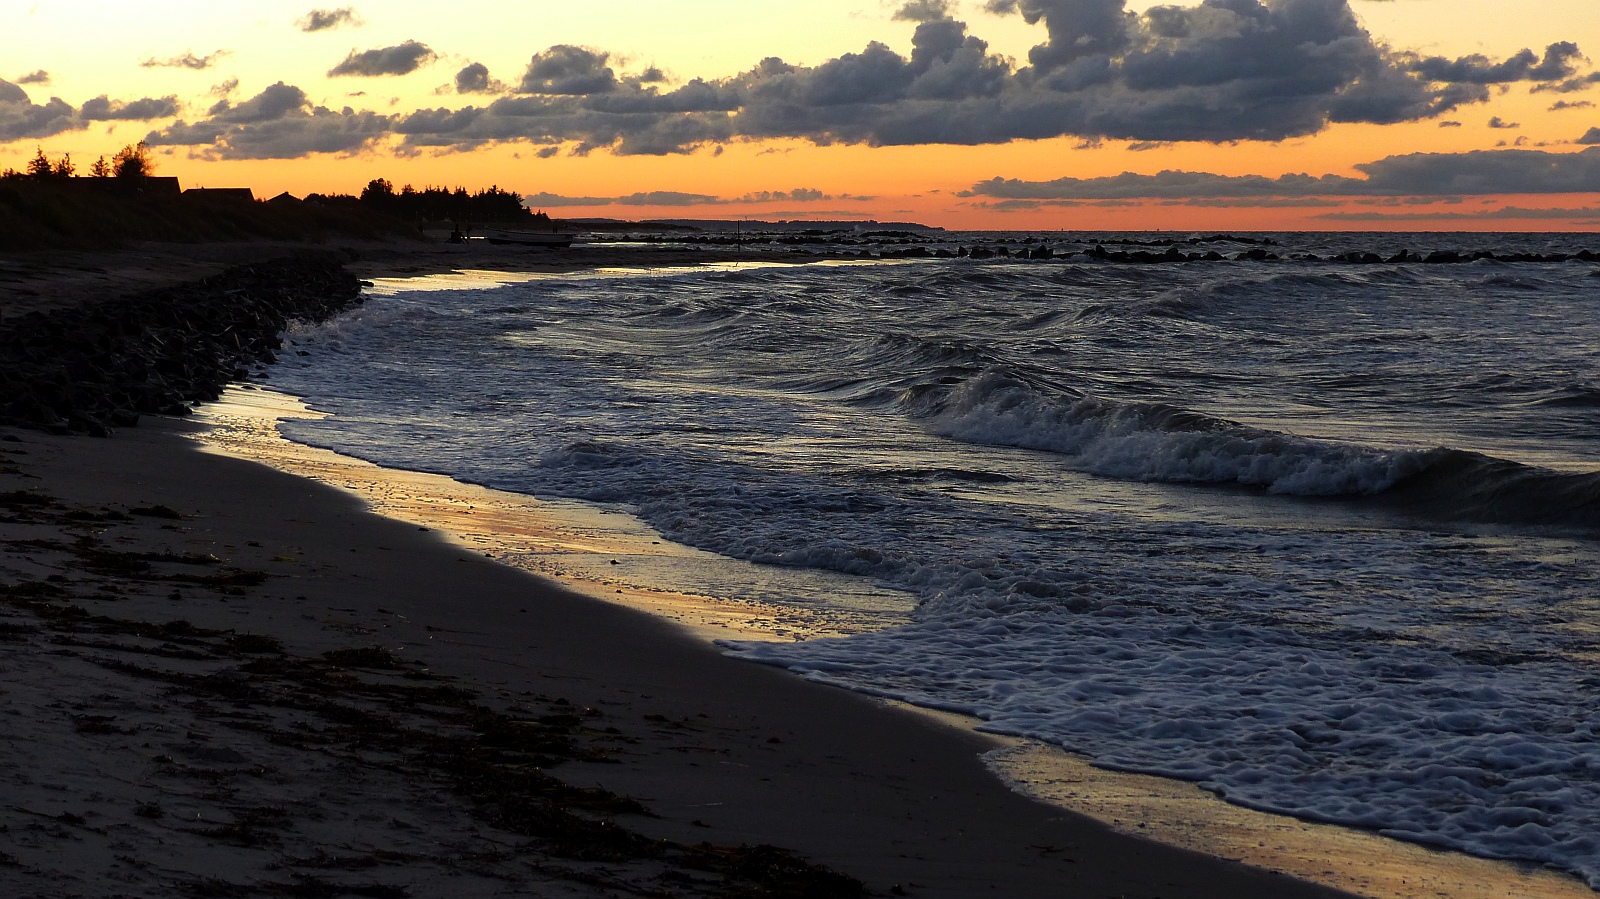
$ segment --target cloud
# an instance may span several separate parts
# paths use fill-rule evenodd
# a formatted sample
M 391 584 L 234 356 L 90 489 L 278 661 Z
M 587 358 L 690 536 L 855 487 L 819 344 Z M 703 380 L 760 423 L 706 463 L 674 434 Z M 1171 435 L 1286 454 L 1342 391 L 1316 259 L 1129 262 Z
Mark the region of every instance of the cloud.
M 1215 208 L 1312 208 L 1337 206 L 1342 205 L 1340 201 L 1323 198 L 1307 197 L 1258 197 L 1224 198 L 1219 197 L 1161 201 L 1163 205 L 1178 205 Z
M 1520 123 L 1504 121 L 1500 116 L 1493 116 L 1488 121 L 1487 126 L 1492 129 L 1515 129 L 1520 127 Z
M 1044 40 L 1021 62 L 989 52 L 989 46 L 949 13 L 959 4 L 934 0 L 897 0 L 897 18 L 916 23 L 908 56 L 878 42 L 809 67 L 770 57 L 731 77 L 668 85 L 659 71 L 621 77 L 614 57 L 604 50 L 561 43 L 534 54 L 518 81 L 503 91 L 480 62 L 456 72 L 457 92 L 503 94 L 478 106 L 420 109 L 394 118 L 367 113 L 366 123 L 389 122 L 405 153 L 428 149 L 462 150 L 505 141 L 531 144 L 535 153 L 610 151 L 618 155 L 687 153 L 736 141 L 795 139 L 822 145 L 990 144 L 1068 136 L 1085 142 L 1122 139 L 1140 147 L 1175 142 L 1277 141 L 1347 122 L 1385 124 L 1434 118 L 1488 98 L 1490 86 L 1516 79 L 1554 88 L 1572 80 L 1578 47 L 1563 41 L 1497 61 L 1477 55 L 1452 59 L 1401 53 L 1373 40 L 1344 0 L 1206 0 L 1192 7 L 1157 5 L 1136 13 L 1122 0 L 1016 0 L 988 3 L 985 9 L 1042 26 Z M 404 74 L 437 57 L 425 45 L 414 42 L 351 55 L 329 74 Z
M 365 22 L 352 7 L 343 7 L 331 10 L 314 9 L 294 23 L 301 30 L 308 33 L 339 28 L 343 26 L 359 27 Z
M 671 191 L 649 191 L 614 197 L 570 197 L 543 192 L 526 196 L 523 205 L 548 207 L 620 205 L 627 206 L 672 206 L 676 207 L 723 204 L 729 201 L 712 195 Z
M 790 190 L 764 191 L 753 192 L 731 199 L 711 195 L 670 191 L 640 192 L 618 197 L 567 196 L 544 192 L 525 196 L 524 205 L 535 207 L 568 207 L 618 205 L 629 206 L 689 206 L 779 202 L 811 202 L 835 200 L 864 199 L 847 195 L 835 197 L 813 188 L 797 188 Z
M 1438 127 L 1445 128 L 1456 128 L 1463 127 L 1463 122 L 1452 120 L 1443 120 L 1438 123 Z
M 0 144 L 21 140 L 35 140 L 86 128 L 90 122 L 114 120 L 145 121 L 173 116 L 177 113 L 177 97 L 144 98 L 128 101 L 112 100 L 103 95 L 85 102 L 79 110 L 57 97 L 52 97 L 46 104 L 34 104 L 24 89 L 0 78 Z
M 399 45 L 358 52 L 353 49 L 343 61 L 328 71 L 328 77 L 353 76 L 369 77 L 408 74 L 437 59 L 437 54 L 424 44 L 411 39 Z
M 1600 127 L 1591 127 L 1581 136 L 1575 140 L 1575 143 L 1582 145 L 1600 145 Z
M 74 108 L 57 97 L 53 97 L 45 104 L 34 104 L 22 88 L 0 78 L 0 142 L 42 138 L 85 127 Z
M 1394 213 L 1371 211 L 1332 212 L 1319 214 L 1315 217 L 1323 220 L 1375 222 L 1480 220 L 1563 220 L 1568 219 L 1592 221 L 1600 219 L 1600 207 L 1534 209 L 1515 207 L 1505 207 L 1500 209 L 1471 212 L 1437 211 Z
M 1355 166 L 1366 174 L 1369 193 L 1397 195 L 1463 195 L 1600 193 L 1600 150 L 1591 149 L 1576 153 L 1555 153 L 1539 150 L 1473 151 L 1459 154 L 1421 153 L 1387 157 L 1381 160 Z
M 796 66 L 774 57 L 728 79 L 692 81 L 675 89 L 618 76 L 608 52 L 557 44 L 533 57 L 517 88 L 522 96 L 462 110 L 422 110 L 402 124 L 407 146 L 472 146 L 493 141 L 576 142 L 583 153 L 606 147 L 619 154 L 680 153 L 733 140 L 796 138 L 819 144 L 981 144 L 1071 136 L 1086 140 L 1120 139 L 1145 144 L 1184 141 L 1278 140 L 1317 132 L 1336 122 L 1391 123 L 1427 119 L 1488 98 L 1488 84 L 1568 77 L 1579 49 L 1566 41 L 1498 61 L 1477 55 L 1453 59 L 1397 53 L 1374 41 L 1343 0 L 1208 0 L 1195 7 L 1157 6 L 1135 14 L 1120 0 L 1019 0 L 987 4 L 987 10 L 1043 25 L 1047 40 L 1029 52 L 1026 66 L 997 55 L 950 14 L 954 3 L 916 0 L 900 3 L 895 17 L 917 23 L 909 57 L 877 42 L 812 67 Z
M 748 193 L 739 198 L 738 202 L 804 202 L 829 201 L 835 198 L 819 190 L 812 188 L 797 188 L 787 191 L 762 191 Z
M 1423 153 L 1394 156 L 1355 166 L 1367 176 L 1362 178 L 1333 175 L 1286 174 L 1275 178 L 1256 175 L 1233 176 L 1170 170 L 1151 175 L 1129 173 L 1097 178 L 1065 178 L 1039 182 L 994 178 L 977 184 L 959 196 L 1036 201 L 1119 199 L 1184 199 L 1267 197 L 1404 196 L 1448 196 L 1516 194 L 1600 193 L 1600 147 L 1576 153 L 1554 153 L 1537 150 L 1473 151 L 1459 154 Z
M 1584 59 L 1577 45 L 1570 42 L 1559 42 L 1548 45 L 1541 60 L 1531 49 L 1524 49 L 1503 61 L 1495 62 L 1479 53 L 1454 59 L 1442 57 L 1424 57 L 1408 54 L 1402 57 L 1401 67 L 1430 81 L 1478 84 L 1497 84 L 1521 81 L 1551 82 L 1569 78 L 1577 71 L 1575 61 Z
M 233 77 L 225 80 L 213 86 L 208 92 L 209 95 L 220 98 L 226 98 L 236 91 L 239 85 L 239 78 Z
M 615 202 L 619 205 L 638 206 L 688 206 L 720 204 L 726 202 L 717 196 L 673 191 L 647 191 L 616 198 Z
M 78 114 L 86 121 L 110 121 L 115 120 L 146 121 L 177 116 L 179 109 L 176 96 L 160 98 L 144 98 L 127 102 L 110 100 L 105 94 L 84 102 Z
M 949 0 L 907 0 L 893 16 L 893 20 L 902 21 L 927 22 L 945 19 L 950 17 L 950 5 Z
M 527 94 L 552 95 L 587 95 L 608 93 L 616 89 L 618 83 L 614 72 L 607 64 L 609 54 L 571 45 L 556 45 L 532 58 L 520 84 L 520 91 Z
M 473 62 L 463 68 L 455 74 L 454 85 L 455 90 L 458 94 L 481 93 L 503 93 L 508 89 L 506 85 L 490 77 L 488 68 L 481 63 Z
M 204 70 L 213 66 L 218 61 L 232 53 L 227 50 L 218 50 L 203 57 L 196 56 L 192 51 L 188 51 L 181 55 L 164 59 L 147 58 L 140 62 L 140 67 L 151 68 L 165 67 L 170 68 L 181 68 L 193 70 Z
M 1534 92 L 1547 92 L 1568 93 L 1586 90 L 1600 83 L 1600 72 L 1592 72 L 1586 75 L 1576 77 L 1553 83 L 1536 85 L 1530 90 Z
M 1558 100 L 1549 107 L 1549 111 L 1554 112 L 1569 109 L 1577 109 L 1590 108 L 1596 105 L 1591 101 L 1586 100 L 1574 101 Z
M 279 81 L 255 96 L 236 104 L 222 99 L 209 110 L 207 119 L 193 123 L 180 121 L 167 128 L 149 133 L 145 141 L 152 146 L 185 146 L 199 149 L 200 154 L 216 159 L 264 159 L 295 158 L 314 153 L 352 153 L 363 150 L 392 131 L 394 118 L 368 111 L 334 110 L 312 104 L 302 89 Z
M 612 205 L 617 201 L 613 197 L 573 197 L 545 192 L 525 195 L 523 202 L 525 206 L 537 208 L 542 207 L 567 207 L 600 206 Z
M 51 76 L 46 70 L 40 69 L 33 72 L 22 75 L 16 81 L 17 84 L 37 84 L 43 86 L 48 86 L 51 82 Z

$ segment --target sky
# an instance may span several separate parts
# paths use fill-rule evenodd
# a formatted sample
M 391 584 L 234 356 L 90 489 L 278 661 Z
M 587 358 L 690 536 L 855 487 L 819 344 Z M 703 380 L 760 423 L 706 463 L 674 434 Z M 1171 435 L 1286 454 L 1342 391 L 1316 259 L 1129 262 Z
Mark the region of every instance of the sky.
M 1587 54 L 1600 54 L 1600 0 L 1068 0 L 585 0 L 461 3 L 368 0 L 341 6 L 296 2 L 0 0 L 0 168 L 23 168 L 36 153 L 69 154 L 80 169 L 132 142 L 147 141 L 158 172 L 190 186 L 250 186 L 257 194 L 356 193 L 369 181 L 514 190 L 555 217 L 907 220 L 960 229 L 1321 230 L 1600 230 L 1600 73 Z

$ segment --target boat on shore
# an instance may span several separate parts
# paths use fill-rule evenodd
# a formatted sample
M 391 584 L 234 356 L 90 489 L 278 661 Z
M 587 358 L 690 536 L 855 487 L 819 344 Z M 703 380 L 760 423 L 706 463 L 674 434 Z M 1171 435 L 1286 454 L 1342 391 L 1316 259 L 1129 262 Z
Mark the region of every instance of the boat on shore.
M 559 231 L 533 231 L 498 228 L 483 228 L 478 230 L 478 235 L 492 244 L 550 248 L 569 248 L 577 235 L 573 232 Z

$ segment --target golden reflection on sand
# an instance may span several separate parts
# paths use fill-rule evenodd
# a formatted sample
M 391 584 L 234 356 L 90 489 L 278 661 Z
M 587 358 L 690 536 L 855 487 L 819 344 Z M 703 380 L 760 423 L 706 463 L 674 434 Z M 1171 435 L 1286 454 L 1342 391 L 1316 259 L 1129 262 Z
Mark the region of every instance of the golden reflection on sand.
M 207 427 L 198 437 L 207 450 L 254 461 L 352 492 L 377 513 L 433 529 L 464 546 L 545 576 L 581 592 L 658 615 L 705 639 L 789 640 L 842 635 L 894 624 L 910 610 L 895 608 L 896 596 L 864 593 L 861 602 L 871 613 L 854 614 L 832 607 L 811 609 L 693 593 L 697 578 L 769 580 L 771 571 L 669 542 L 634 517 L 575 502 L 541 500 L 462 483 L 445 476 L 391 469 L 287 440 L 276 431 L 279 419 L 323 417 L 293 397 L 248 386 L 231 389 L 195 417 Z M 1081 757 L 1036 742 L 996 737 L 997 749 L 984 757 L 990 768 L 1017 791 L 1133 834 L 1378 899 L 1595 899 L 1596 894 L 1574 878 L 1534 867 L 1490 861 L 1387 839 L 1368 832 L 1307 822 L 1230 805 L 1188 782 L 1097 769 Z M 979 723 L 964 716 L 918 710 L 968 730 Z
M 464 547 L 558 582 L 579 592 L 646 611 L 674 622 L 704 639 L 793 640 L 855 633 L 906 621 L 912 602 L 903 594 L 860 587 L 855 592 L 859 609 L 774 604 L 738 597 L 735 585 L 804 577 L 726 558 L 670 542 L 633 516 L 571 501 L 539 499 L 463 483 L 442 475 L 384 468 L 362 460 L 290 441 L 277 433 L 277 421 L 287 418 L 313 419 L 324 417 L 292 397 L 266 389 L 233 387 L 216 403 L 206 404 L 195 417 L 207 429 L 198 435 L 205 450 L 261 463 L 354 493 L 376 513 L 433 529 Z M 714 597 L 697 594 L 693 588 L 706 581 L 729 587 Z

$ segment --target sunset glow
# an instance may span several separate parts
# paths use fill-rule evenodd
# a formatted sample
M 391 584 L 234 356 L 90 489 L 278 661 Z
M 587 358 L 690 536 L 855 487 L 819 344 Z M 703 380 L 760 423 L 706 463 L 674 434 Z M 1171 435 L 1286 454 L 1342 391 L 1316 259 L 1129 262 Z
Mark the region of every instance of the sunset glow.
M 1591 0 L 1214 0 L 1163 5 L 1119 0 L 823 0 L 784 5 L 695 0 L 473 6 L 399 1 L 313 9 L 308 3 L 123 3 L 72 1 L 0 4 L 0 167 L 22 168 L 39 149 L 80 165 L 142 139 L 152 144 L 158 171 L 191 186 L 251 186 L 258 194 L 358 191 L 368 180 L 513 189 L 558 217 L 908 219 L 952 228 L 1041 229 L 1592 230 L 1600 224 L 1600 76 L 1586 55 L 1600 48 L 1600 19 Z M 1138 180 L 1113 184 L 1099 179 L 1166 172 L 1223 177 L 1194 192 Z M 1250 186 L 1230 179 L 1295 175 L 1342 178 L 1337 189 Z

